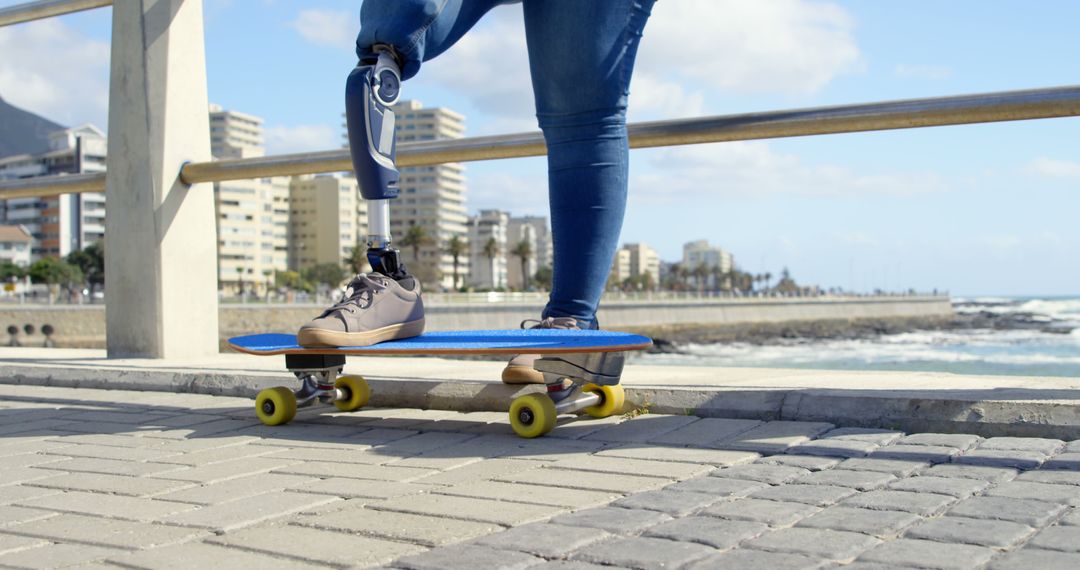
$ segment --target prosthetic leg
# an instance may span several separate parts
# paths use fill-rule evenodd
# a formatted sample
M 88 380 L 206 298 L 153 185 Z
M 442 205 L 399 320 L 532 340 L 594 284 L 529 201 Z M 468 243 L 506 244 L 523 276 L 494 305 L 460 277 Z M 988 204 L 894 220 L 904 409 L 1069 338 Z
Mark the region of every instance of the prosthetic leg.
M 367 240 L 367 258 L 373 271 L 400 280 L 408 275 L 397 250 L 391 247 L 389 216 L 389 201 L 399 195 L 399 173 L 396 166 L 395 116 L 391 107 L 399 100 L 401 85 L 400 64 L 392 47 L 376 46 L 377 59 L 373 61 L 362 61 L 349 75 L 346 86 L 346 118 L 352 160 L 362 196 L 367 202 L 369 229 Z

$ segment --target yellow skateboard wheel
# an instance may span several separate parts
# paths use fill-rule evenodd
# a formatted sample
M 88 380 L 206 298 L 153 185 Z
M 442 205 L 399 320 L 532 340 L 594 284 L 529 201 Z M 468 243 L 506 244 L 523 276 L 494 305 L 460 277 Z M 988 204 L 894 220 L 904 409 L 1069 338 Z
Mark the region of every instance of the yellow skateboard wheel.
M 287 423 L 295 417 L 297 406 L 296 397 L 292 391 L 284 387 L 275 387 L 260 391 L 256 399 L 256 413 L 260 421 L 265 425 L 274 426 Z
M 355 375 L 346 375 L 337 379 L 334 385 L 335 388 L 344 392 L 347 397 L 341 400 L 335 400 L 334 404 L 340 411 L 349 412 L 357 410 L 361 408 L 369 402 L 371 393 L 369 385 L 363 377 Z
M 509 417 L 512 428 L 517 435 L 524 438 L 534 438 L 548 433 L 555 427 L 557 412 L 554 403 L 550 397 L 545 394 L 535 393 L 530 393 L 514 399 L 510 406 Z
M 590 383 L 583 386 L 583 392 L 595 393 L 601 397 L 601 402 L 593 406 L 583 409 L 586 413 L 595 418 L 605 418 L 617 413 L 621 412 L 624 406 L 625 398 L 623 387 L 620 385 L 599 385 Z

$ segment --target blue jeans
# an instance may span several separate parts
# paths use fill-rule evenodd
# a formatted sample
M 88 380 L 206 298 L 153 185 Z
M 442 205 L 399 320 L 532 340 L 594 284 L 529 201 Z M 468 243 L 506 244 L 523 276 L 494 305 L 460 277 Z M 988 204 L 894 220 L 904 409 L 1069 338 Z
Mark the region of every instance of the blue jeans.
M 626 204 L 628 179 L 628 146 L 625 118 L 629 85 L 639 40 L 655 0 L 523 0 L 526 37 L 538 122 L 547 144 L 549 195 L 553 243 L 553 287 L 543 317 L 575 317 L 583 328 L 597 328 L 596 313 L 618 244 Z M 404 58 L 403 78 L 415 76 L 423 62 L 440 55 L 462 37 L 487 11 L 508 0 L 365 0 L 361 9 L 361 30 L 356 44 L 359 57 L 370 57 L 373 44 L 393 45 Z

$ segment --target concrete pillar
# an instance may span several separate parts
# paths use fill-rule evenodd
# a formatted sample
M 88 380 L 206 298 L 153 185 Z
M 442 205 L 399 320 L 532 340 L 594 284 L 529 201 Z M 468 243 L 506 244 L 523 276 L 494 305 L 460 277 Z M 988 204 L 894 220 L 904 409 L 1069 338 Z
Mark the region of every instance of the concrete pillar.
M 218 332 L 215 217 L 212 184 L 186 186 L 177 179 L 182 163 L 210 161 L 210 152 L 202 0 L 118 0 L 113 6 L 111 70 L 109 111 L 106 240 L 106 330 L 109 357 L 176 358 L 207 355 L 218 352 Z

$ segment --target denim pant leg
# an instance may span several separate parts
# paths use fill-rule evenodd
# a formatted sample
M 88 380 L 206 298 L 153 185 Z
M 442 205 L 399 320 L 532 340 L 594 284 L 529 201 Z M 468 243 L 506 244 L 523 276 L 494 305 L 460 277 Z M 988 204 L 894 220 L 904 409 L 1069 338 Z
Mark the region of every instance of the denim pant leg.
M 628 172 L 628 146 L 625 117 L 630 80 L 638 44 L 655 0 L 524 0 L 524 10 L 528 50 L 538 121 L 547 142 L 550 204 L 554 252 L 552 292 L 543 317 L 575 317 L 583 328 L 597 328 L 596 313 L 617 248 L 627 200 Z
M 463 36 L 487 11 L 500 4 L 509 3 L 508 0 L 364 0 L 360 12 L 361 27 L 356 43 L 358 57 L 362 60 L 372 56 L 371 47 L 376 44 L 392 45 L 405 60 L 402 70 L 402 79 L 409 79 L 419 71 L 421 63 L 437 56 L 445 51 Z

